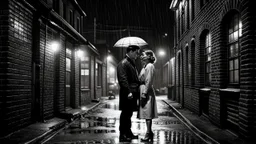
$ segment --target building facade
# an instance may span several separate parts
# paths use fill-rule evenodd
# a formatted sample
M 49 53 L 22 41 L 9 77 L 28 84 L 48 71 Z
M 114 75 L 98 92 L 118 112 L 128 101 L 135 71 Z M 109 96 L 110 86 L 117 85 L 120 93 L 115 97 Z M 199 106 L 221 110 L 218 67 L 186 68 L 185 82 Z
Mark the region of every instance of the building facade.
M 38 121 L 44 121 L 55 117 L 59 117 L 69 109 L 78 108 L 88 103 L 93 99 L 98 98 L 104 94 L 102 88 L 95 90 L 95 86 L 107 87 L 102 78 L 102 62 L 98 60 L 99 55 L 98 51 L 91 43 L 86 40 L 82 34 L 85 19 L 86 15 L 75 0 L 22 0 L 18 1 L 14 0 L 2 0 L 0 7 L 0 118 L 0 135 L 4 136 Z
M 255 77 L 256 59 L 255 22 L 256 14 L 254 8 L 255 0 L 173 0 L 170 7 L 175 13 L 175 45 L 174 49 L 175 57 L 168 62 L 168 88 L 168 97 L 180 103 L 183 107 L 187 108 L 201 116 L 208 118 L 214 124 L 224 129 L 227 129 L 239 135 L 249 138 L 254 136 L 256 129 L 256 122 L 255 88 L 256 84 Z

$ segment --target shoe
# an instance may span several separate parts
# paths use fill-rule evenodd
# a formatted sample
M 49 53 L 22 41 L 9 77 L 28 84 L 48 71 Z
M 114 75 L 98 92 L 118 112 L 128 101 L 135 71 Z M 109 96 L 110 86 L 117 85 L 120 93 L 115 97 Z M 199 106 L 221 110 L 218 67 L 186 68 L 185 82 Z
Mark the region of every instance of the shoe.
M 149 132 L 151 133 L 146 133 L 145 137 L 142 139 L 140 140 L 143 142 L 147 142 L 151 141 L 152 143 L 153 139 L 153 135 L 154 136 L 153 132 Z
M 119 141 L 122 142 L 131 142 L 131 138 L 125 135 L 120 135 L 119 137 Z
M 134 139 L 138 139 L 138 135 L 131 134 L 126 136 L 130 137 L 128 138 Z
M 138 139 L 138 135 L 134 135 L 130 130 L 126 135 L 128 137 L 132 139 Z

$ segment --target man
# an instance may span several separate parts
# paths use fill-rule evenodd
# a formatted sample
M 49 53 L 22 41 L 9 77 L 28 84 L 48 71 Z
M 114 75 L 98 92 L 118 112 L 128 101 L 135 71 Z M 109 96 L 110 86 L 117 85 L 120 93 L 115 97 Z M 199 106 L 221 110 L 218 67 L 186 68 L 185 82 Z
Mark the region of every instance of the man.
M 132 133 L 131 128 L 131 119 L 133 112 L 133 111 L 137 110 L 137 101 L 139 97 L 139 87 L 140 81 L 139 83 L 138 73 L 135 65 L 135 61 L 139 55 L 139 52 L 140 46 L 131 45 L 127 47 L 126 54 L 125 58 L 118 64 L 117 69 L 117 76 L 120 87 L 119 100 L 119 109 L 121 110 L 120 119 L 120 128 L 119 126 L 120 135 L 119 140 L 120 138 L 120 142 L 128 141 L 128 143 L 131 139 L 135 139 L 139 137 L 137 136 L 136 136 Z

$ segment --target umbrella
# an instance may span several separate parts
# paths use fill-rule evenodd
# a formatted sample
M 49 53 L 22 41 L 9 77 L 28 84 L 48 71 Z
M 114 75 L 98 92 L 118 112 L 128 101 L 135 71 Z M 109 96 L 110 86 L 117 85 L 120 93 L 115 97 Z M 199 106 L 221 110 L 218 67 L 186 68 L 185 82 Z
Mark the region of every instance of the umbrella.
M 118 40 L 114 45 L 114 47 L 128 47 L 129 45 L 133 45 L 142 46 L 147 45 L 147 42 L 142 39 L 142 38 L 131 36 L 127 37 L 125 37 Z

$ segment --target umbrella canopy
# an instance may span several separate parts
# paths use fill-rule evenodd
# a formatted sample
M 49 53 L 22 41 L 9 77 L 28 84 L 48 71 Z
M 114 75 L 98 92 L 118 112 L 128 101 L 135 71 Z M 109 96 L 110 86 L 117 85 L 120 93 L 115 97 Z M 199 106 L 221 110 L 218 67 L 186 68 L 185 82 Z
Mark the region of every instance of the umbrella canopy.
M 128 47 L 129 45 L 133 45 L 142 46 L 147 45 L 147 42 L 145 41 L 141 38 L 137 37 L 133 37 L 129 36 L 130 37 L 125 37 L 118 40 L 114 45 L 114 47 Z

